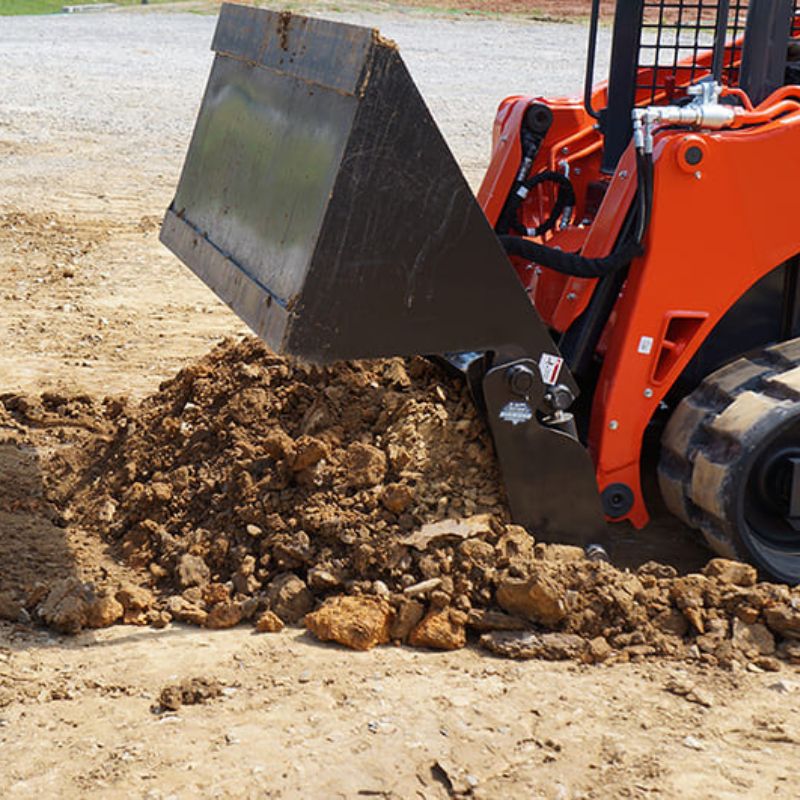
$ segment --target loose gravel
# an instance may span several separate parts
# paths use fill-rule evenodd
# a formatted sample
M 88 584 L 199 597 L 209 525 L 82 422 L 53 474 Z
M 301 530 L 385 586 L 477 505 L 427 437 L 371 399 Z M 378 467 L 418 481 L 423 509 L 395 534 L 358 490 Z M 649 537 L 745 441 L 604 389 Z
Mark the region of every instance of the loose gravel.
M 211 61 L 210 43 L 217 18 L 195 14 L 121 10 L 86 14 L 2 18 L 3 45 L 0 51 L 0 154 L 15 145 L 45 143 L 55 137 L 75 142 L 75 169 L 89 168 L 81 159 L 80 141 L 107 138 L 117 160 L 141 165 L 143 175 L 160 175 L 166 184 L 174 182 L 193 127 Z M 477 186 L 488 161 L 492 120 L 498 102 L 506 95 L 518 93 L 557 95 L 580 95 L 586 46 L 585 25 L 461 18 L 449 19 L 412 14 L 362 13 L 326 14 L 329 18 L 376 27 L 399 44 L 404 59 L 472 185 Z M 605 70 L 608 35 L 603 31 L 598 76 Z M 154 136 L 165 144 L 159 155 L 151 153 Z M 162 153 L 171 154 L 170 163 L 164 165 Z

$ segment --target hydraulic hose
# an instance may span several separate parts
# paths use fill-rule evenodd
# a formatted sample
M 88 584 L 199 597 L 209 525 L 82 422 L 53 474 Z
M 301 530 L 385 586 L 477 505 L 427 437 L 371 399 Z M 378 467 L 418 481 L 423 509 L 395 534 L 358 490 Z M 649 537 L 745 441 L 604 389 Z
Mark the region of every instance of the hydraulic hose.
M 612 273 L 625 266 L 632 260 L 643 253 L 641 245 L 632 240 L 626 242 L 606 257 L 598 258 L 590 258 L 548 247 L 518 236 L 500 236 L 500 240 L 508 255 L 518 256 L 554 270 L 562 274 L 583 278 L 600 278 Z
M 516 190 L 512 192 L 508 202 L 507 211 L 508 226 L 522 235 L 541 236 L 553 229 L 564 212 L 568 208 L 574 208 L 576 201 L 576 197 L 573 185 L 565 175 L 557 172 L 548 170 L 537 174 L 521 182 Z M 518 221 L 518 212 L 522 203 L 528 196 L 532 190 L 545 183 L 554 183 L 558 188 L 557 198 L 549 216 L 543 223 L 530 232 Z
M 652 156 L 637 152 L 637 179 L 638 183 L 635 233 L 629 238 L 622 240 L 612 253 L 604 257 L 590 258 L 537 243 L 519 236 L 500 236 L 499 239 L 508 255 L 517 256 L 567 275 L 583 278 L 601 278 L 627 266 L 633 259 L 644 254 L 642 244 L 650 222 L 652 203 Z

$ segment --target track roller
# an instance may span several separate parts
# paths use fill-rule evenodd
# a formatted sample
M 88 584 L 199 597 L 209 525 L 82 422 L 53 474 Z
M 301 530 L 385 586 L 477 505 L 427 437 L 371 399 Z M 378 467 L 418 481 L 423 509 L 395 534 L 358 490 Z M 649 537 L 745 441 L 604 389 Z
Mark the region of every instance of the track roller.
M 672 415 L 663 435 L 658 472 L 662 495 L 669 509 L 688 525 L 701 531 L 711 548 L 725 557 L 750 561 L 771 578 L 791 584 L 800 583 L 800 338 L 776 345 L 736 361 L 709 375 L 695 391 L 683 399 Z

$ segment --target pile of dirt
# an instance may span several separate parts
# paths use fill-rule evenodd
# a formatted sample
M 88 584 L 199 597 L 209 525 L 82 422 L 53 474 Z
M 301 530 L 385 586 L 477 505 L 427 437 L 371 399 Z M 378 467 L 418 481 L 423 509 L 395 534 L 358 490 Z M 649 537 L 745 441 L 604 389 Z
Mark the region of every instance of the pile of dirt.
M 261 632 L 303 622 L 316 637 L 363 649 L 391 641 L 449 650 L 463 646 L 471 629 L 492 652 L 516 658 L 642 659 L 650 656 L 691 657 L 715 664 L 755 663 L 766 669 L 778 668 L 777 656 L 800 663 L 800 590 L 759 582 L 751 566 L 715 559 L 699 574 L 680 576 L 669 566 L 648 562 L 634 573 L 588 559 L 579 548 L 542 544 L 509 521 L 489 434 L 460 381 L 424 359 L 353 363 L 318 369 L 274 356 L 256 339 L 224 344 L 161 386 L 160 391 L 136 408 L 120 400 L 103 403 L 101 434 L 70 463 L 68 520 L 102 535 L 121 559 L 148 576 L 147 585 L 98 588 L 76 584 L 40 587 L 25 603 L 27 611 L 53 627 L 69 631 L 117 621 L 163 625 L 173 619 L 218 629 L 250 620 Z

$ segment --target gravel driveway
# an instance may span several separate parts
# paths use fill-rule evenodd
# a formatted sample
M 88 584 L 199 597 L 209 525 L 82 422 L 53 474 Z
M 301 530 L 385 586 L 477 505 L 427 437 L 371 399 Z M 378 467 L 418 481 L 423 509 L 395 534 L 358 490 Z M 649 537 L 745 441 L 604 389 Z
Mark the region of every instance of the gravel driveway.
M 172 151 L 176 168 L 185 150 L 211 62 L 210 43 L 216 18 L 185 13 L 166 13 L 155 11 L 98 12 L 89 14 L 2 18 L 3 40 L 0 49 L 0 156 L 13 145 L 40 143 L 55 139 L 94 140 L 108 136 L 116 158 L 147 167 L 164 168 L 159 156 Z M 327 15 L 338 19 L 376 27 L 399 43 L 402 54 L 452 148 L 474 186 L 478 183 L 487 161 L 492 120 L 497 103 L 506 95 L 517 93 L 560 95 L 581 93 L 587 33 L 583 25 L 539 23 L 510 20 L 447 19 L 418 15 L 364 13 Z M 75 147 L 76 169 L 80 170 L 80 147 Z

